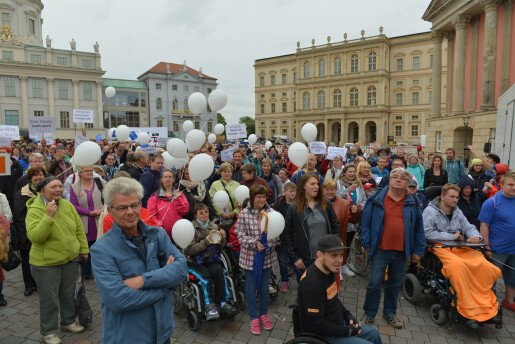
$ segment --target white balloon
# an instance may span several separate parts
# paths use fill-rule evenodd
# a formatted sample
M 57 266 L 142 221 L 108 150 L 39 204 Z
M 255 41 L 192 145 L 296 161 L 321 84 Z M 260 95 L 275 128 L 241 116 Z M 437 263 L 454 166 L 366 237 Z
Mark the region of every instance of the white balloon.
M 150 135 L 146 132 L 139 132 L 137 135 L 136 142 L 140 143 L 140 145 L 145 145 L 149 143 L 151 139 Z
M 224 108 L 227 103 L 227 96 L 225 92 L 221 89 L 216 89 L 210 93 L 208 101 L 209 101 L 209 105 L 213 113 L 216 113 L 223 108 Z
M 273 239 L 279 237 L 283 231 L 285 227 L 285 220 L 281 213 L 276 211 L 267 213 L 268 217 L 267 240 Z M 260 225 L 261 232 L 263 232 L 265 228 L 266 219 L 264 216 L 261 220 Z
M 250 134 L 248 137 L 248 141 L 250 145 L 252 145 L 256 143 L 257 141 L 257 136 L 254 134 Z
M 173 166 L 173 160 L 174 158 L 166 151 L 160 156 L 162 156 L 164 161 L 163 164 L 164 168 L 168 170 L 171 170 Z
M 88 166 L 93 165 L 100 159 L 101 155 L 101 149 L 99 145 L 95 142 L 90 141 L 86 141 L 77 146 L 74 153 L 74 163 L 78 166 L 82 167 L 83 166 Z
M 228 195 L 226 191 L 220 190 L 214 194 L 214 195 L 212 200 L 214 205 L 219 209 L 222 210 L 227 206 L 230 201 L 229 195 Z
M 110 86 L 105 89 L 105 94 L 107 98 L 112 98 L 114 97 L 116 93 L 116 89 L 114 87 Z
M 206 140 L 206 136 L 204 132 L 198 129 L 193 129 L 188 132 L 186 136 L 185 142 L 187 148 L 190 152 L 198 150 L 203 146 Z
M 303 125 L 301 130 L 301 134 L 305 141 L 309 143 L 310 142 L 315 141 L 317 136 L 317 131 L 318 133 L 316 126 L 312 123 L 307 123 Z
M 215 143 L 217 138 L 215 134 L 213 133 L 212 133 L 208 135 L 208 142 L 212 144 Z
M 188 162 L 188 158 L 177 158 L 173 157 L 172 168 L 172 169 L 176 169 L 176 170 L 180 169 Z
M 111 141 L 116 137 L 115 134 L 116 128 L 113 128 L 109 129 L 107 137 L 109 141 Z
M 183 124 L 183 131 L 186 133 L 194 129 L 194 123 L 190 120 L 186 120 Z
M 172 237 L 175 243 L 179 246 L 184 249 L 191 243 L 194 237 L 195 230 L 193 224 L 189 220 L 183 219 L 179 219 L 174 225 L 172 229 Z
M 121 142 L 122 141 L 124 141 L 128 139 L 130 134 L 130 129 L 125 125 L 121 125 L 117 127 L 115 132 L 117 140 Z
M 189 96 L 188 101 L 188 106 L 190 111 L 195 115 L 201 114 L 206 109 L 207 105 L 206 97 L 201 93 L 199 92 L 195 92 Z
M 214 133 L 217 135 L 222 135 L 225 130 L 225 126 L 223 124 L 219 123 L 215 125 L 214 129 Z
M 181 140 L 177 138 L 171 138 L 167 143 L 166 148 L 168 152 L 172 157 L 179 158 L 185 158 L 187 155 L 187 148 L 185 143 Z
M 265 145 L 265 149 L 267 150 L 271 148 L 269 147 L 273 147 L 271 146 L 273 145 L 271 141 L 266 141 Z
M 295 164 L 297 167 L 302 168 L 303 165 L 307 162 L 308 158 L 308 148 L 303 143 L 299 142 L 294 142 L 288 149 L 288 156 L 291 162 Z
M 238 203 L 238 204 L 242 205 L 245 200 L 246 198 L 247 200 L 250 196 L 249 188 L 248 187 L 244 185 L 240 185 L 235 189 L 234 194 L 235 198 Z
M 191 160 L 188 167 L 189 175 L 192 182 L 197 183 L 202 181 L 208 178 L 212 174 L 214 167 L 214 162 L 211 156 L 205 153 L 201 153 L 194 156 Z

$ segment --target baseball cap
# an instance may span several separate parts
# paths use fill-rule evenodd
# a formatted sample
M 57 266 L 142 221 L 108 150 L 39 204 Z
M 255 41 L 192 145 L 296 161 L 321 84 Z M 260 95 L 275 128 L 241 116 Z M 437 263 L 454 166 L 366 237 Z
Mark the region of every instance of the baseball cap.
M 410 179 L 408 183 L 408 187 L 417 187 L 418 189 L 418 184 L 416 180 L 412 179 Z
M 317 250 L 323 252 L 333 251 L 337 250 L 341 250 L 345 247 L 344 246 L 340 238 L 337 236 L 333 234 L 329 234 L 321 237 L 318 242 Z

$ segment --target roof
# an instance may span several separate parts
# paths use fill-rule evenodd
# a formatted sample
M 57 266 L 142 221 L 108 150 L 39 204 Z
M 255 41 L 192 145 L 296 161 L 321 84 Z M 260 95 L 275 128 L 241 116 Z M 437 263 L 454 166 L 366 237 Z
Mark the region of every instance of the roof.
M 147 86 L 145 82 L 140 81 L 136 80 L 116 79 L 108 78 L 102 78 L 102 86 L 105 87 L 111 86 L 117 88 L 123 88 L 136 89 L 147 90 Z
M 170 73 L 173 75 L 181 73 L 183 70 L 184 64 L 178 64 L 166 62 L 160 62 L 154 66 L 142 75 L 149 73 L 166 74 L 167 72 L 167 65 L 169 65 Z M 193 76 L 199 77 L 199 71 L 192 68 L 186 66 L 188 73 Z M 207 75 L 203 73 L 203 78 L 207 79 L 218 80 L 215 78 Z

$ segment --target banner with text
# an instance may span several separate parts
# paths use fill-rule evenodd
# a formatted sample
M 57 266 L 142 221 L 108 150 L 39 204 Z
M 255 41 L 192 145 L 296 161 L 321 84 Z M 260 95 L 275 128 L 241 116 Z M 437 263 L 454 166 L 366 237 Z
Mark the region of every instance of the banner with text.
M 327 148 L 325 142 L 319 141 L 313 141 L 309 143 L 309 149 L 311 153 L 316 154 L 323 154 L 325 155 L 327 151 Z
M 6 138 L 10 138 L 12 140 L 20 140 L 19 128 L 18 126 L 10 125 L 0 125 L 0 137 Z
M 233 159 L 233 155 L 234 151 L 239 147 L 236 146 L 232 146 L 220 152 L 221 160 L 225 162 L 227 161 L 231 161 Z
M 329 160 L 333 160 L 335 156 L 339 156 L 342 157 L 344 162 L 346 161 L 346 157 L 347 149 L 346 147 L 341 147 L 329 146 L 328 149 L 327 159 Z
M 54 133 L 55 131 L 55 117 L 35 117 L 31 116 L 30 118 L 29 116 L 29 135 L 40 133 Z
M 92 110 L 77 109 L 73 109 L 73 123 L 94 123 L 94 111 Z
M 247 138 L 246 124 L 244 123 L 241 123 L 237 124 L 230 124 L 226 125 L 226 139 L 229 140 L 233 140 L 243 138 Z

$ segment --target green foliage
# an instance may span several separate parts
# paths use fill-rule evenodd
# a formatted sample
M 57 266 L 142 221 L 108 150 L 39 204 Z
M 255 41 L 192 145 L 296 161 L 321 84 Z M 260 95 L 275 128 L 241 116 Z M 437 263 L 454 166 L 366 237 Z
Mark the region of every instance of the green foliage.
M 255 134 L 255 119 L 249 116 L 244 116 L 239 118 L 239 123 L 245 123 L 246 125 L 247 133 L 248 135 L 253 134 Z
M 220 123 L 224 125 L 224 126 L 228 124 L 227 123 L 224 117 L 221 113 L 217 113 L 217 123 Z

